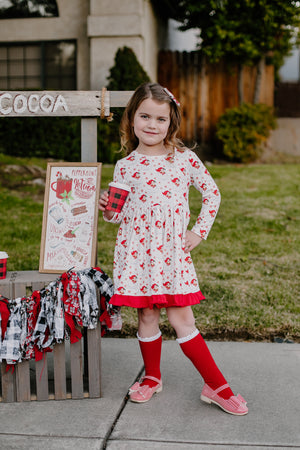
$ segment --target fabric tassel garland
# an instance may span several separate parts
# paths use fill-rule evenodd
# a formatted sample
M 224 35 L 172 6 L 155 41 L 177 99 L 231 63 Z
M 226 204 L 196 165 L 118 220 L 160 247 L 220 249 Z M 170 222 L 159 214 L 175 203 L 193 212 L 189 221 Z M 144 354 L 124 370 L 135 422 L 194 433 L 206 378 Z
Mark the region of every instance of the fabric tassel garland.
M 98 267 L 76 271 L 67 271 L 56 280 L 40 291 L 35 291 L 28 297 L 13 299 L 8 299 L 0 295 L 0 361 L 6 360 L 7 365 L 6 370 L 13 369 L 15 363 L 34 358 L 38 361 L 42 359 L 45 353 L 52 350 L 54 345 L 61 342 L 65 339 L 70 339 L 71 344 L 83 338 L 79 328 L 86 327 L 91 330 L 97 327 L 98 319 L 101 323 L 101 335 L 112 330 L 120 330 L 122 324 L 120 308 L 110 305 L 109 302 L 114 292 L 112 280 Z M 100 311 L 97 300 L 97 291 L 99 292 L 100 304 Z

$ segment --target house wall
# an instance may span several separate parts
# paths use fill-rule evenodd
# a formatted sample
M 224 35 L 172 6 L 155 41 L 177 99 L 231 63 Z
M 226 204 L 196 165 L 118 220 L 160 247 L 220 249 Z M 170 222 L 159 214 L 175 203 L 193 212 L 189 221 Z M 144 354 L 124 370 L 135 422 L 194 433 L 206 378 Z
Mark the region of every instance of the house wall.
M 157 56 L 159 41 L 158 19 L 155 15 L 150 0 L 57 0 L 59 12 L 59 17 L 49 18 L 11 19 L 0 20 L 0 42 L 28 42 L 54 40 L 77 40 L 77 90 L 97 90 L 107 85 L 107 77 L 110 69 L 114 63 L 114 58 L 118 48 L 126 46 L 132 48 L 140 62 L 152 80 L 156 80 L 157 72 Z
M 11 19 L 0 20 L 0 42 L 28 42 L 54 40 L 77 40 L 77 89 L 82 90 L 89 89 L 89 42 L 86 31 L 86 20 L 89 10 L 89 0 L 57 0 L 59 11 L 59 17 L 49 18 Z
M 300 157 L 300 118 L 277 118 L 277 129 L 273 130 L 268 141 L 269 146 L 273 151 L 287 155 Z
M 118 0 L 91 0 L 91 8 L 87 23 L 88 35 L 90 39 L 91 51 L 91 60 L 90 83 L 91 89 L 98 89 L 107 84 L 107 78 L 109 74 L 109 70 L 114 63 L 114 58 L 117 50 L 122 47 L 126 46 L 132 48 L 141 64 L 152 80 L 156 80 L 157 68 L 158 37 L 157 20 L 155 17 L 150 0 L 124 0 L 121 2 Z

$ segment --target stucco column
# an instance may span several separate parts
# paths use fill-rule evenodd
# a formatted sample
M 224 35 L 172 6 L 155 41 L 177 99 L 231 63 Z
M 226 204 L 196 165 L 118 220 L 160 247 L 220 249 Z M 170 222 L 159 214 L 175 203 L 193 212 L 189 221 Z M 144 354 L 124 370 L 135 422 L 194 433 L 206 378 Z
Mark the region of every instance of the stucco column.
M 87 20 L 88 37 L 90 38 L 90 83 L 92 91 L 100 88 L 108 84 L 107 78 L 109 74 L 109 69 L 113 66 L 116 53 L 118 49 L 126 46 L 132 49 L 135 53 L 139 61 L 149 75 L 151 79 L 156 80 L 157 64 L 157 26 L 151 3 L 149 0 L 124 0 L 121 2 L 117 0 L 91 0 L 90 14 Z

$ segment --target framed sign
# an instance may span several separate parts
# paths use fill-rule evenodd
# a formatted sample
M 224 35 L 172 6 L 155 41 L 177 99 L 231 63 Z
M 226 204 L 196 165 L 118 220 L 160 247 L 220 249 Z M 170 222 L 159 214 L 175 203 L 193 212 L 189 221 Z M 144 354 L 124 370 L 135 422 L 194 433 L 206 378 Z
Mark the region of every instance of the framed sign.
M 43 273 L 62 273 L 72 268 L 76 270 L 94 266 L 96 262 L 98 216 L 98 203 L 100 191 L 101 171 L 101 163 L 48 163 L 47 167 L 42 232 L 39 271 Z

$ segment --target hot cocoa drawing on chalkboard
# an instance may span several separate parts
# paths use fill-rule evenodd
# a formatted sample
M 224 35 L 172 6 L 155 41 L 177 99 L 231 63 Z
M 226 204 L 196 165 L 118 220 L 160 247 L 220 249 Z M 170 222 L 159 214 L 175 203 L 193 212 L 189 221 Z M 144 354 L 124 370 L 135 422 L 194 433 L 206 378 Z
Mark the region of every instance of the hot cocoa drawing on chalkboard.
M 96 262 L 97 223 L 98 217 L 98 206 L 101 172 L 101 163 L 49 163 L 47 169 L 41 250 L 40 259 L 40 272 L 47 272 L 60 273 L 73 268 L 77 270 L 93 266 Z

